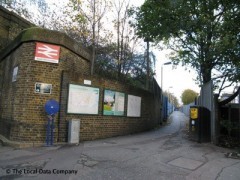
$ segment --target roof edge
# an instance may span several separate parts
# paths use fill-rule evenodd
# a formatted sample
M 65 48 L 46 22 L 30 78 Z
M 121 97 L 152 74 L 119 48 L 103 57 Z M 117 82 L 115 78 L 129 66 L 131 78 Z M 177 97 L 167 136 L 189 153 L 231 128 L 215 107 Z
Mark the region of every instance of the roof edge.
M 11 43 L 0 52 L 0 62 L 14 50 L 23 43 L 27 42 L 31 42 L 35 41 L 48 43 L 62 46 L 66 48 L 85 59 L 86 60 L 90 61 L 91 57 L 91 51 L 80 43 L 77 42 L 68 36 L 64 33 L 58 31 L 52 30 L 36 27 L 32 27 L 22 31 Z

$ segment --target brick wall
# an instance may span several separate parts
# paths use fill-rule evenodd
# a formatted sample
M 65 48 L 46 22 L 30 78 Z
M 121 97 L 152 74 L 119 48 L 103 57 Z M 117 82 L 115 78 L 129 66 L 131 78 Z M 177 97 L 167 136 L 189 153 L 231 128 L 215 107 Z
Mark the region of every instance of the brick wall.
M 67 131 L 68 121 L 74 118 L 81 118 L 81 123 L 80 136 L 82 141 L 128 134 L 144 131 L 153 128 L 159 123 L 159 119 L 158 115 L 160 111 L 159 101 L 156 101 L 154 94 L 144 90 L 129 86 L 123 83 L 112 80 L 105 79 L 96 76 L 90 77 L 90 51 L 75 42 L 64 34 L 54 31 L 36 28 L 27 30 L 23 32 L 14 40 L 9 48 L 5 49 L 0 58 L 0 134 L 13 141 L 22 142 L 45 143 L 47 117 L 44 111 L 44 105 L 50 99 L 54 99 L 60 102 L 61 107 L 60 111 L 55 118 L 55 142 L 67 142 Z M 84 79 L 92 80 L 92 86 L 100 88 L 100 94 L 99 115 L 74 115 L 66 113 L 68 86 L 69 83 L 82 84 Z M 102 106 L 103 92 L 104 88 L 110 89 L 142 97 L 142 116 L 139 118 L 104 116 L 102 114 L 103 104 Z M 34 57 L 36 42 L 39 41 L 59 45 L 60 47 L 60 59 L 58 64 L 35 61 Z M 34 90 L 36 82 L 52 84 L 52 92 L 50 95 L 35 93 Z M 18 65 L 18 70 L 17 81 L 12 82 L 13 69 Z
M 81 128 L 80 129 L 80 141 L 90 140 L 115 136 L 128 134 L 140 132 L 148 130 L 154 128 L 157 124 L 154 118 L 154 99 L 153 94 L 147 91 L 115 81 L 101 78 L 96 76 L 92 77 L 88 76 L 83 76 L 69 72 L 63 72 L 61 99 L 61 103 L 59 131 L 59 141 L 66 141 L 67 135 L 68 121 L 72 119 L 80 119 Z M 67 99 L 68 85 L 69 83 L 74 84 L 84 85 L 84 79 L 91 80 L 92 86 L 100 88 L 100 89 L 99 115 L 74 115 L 66 113 L 67 105 Z M 104 116 L 102 110 L 103 112 L 103 99 L 104 89 L 109 89 L 125 93 L 125 115 L 117 117 L 113 116 Z M 141 97 L 141 117 L 126 117 L 127 107 L 127 94 L 129 94 Z
M 9 11 L 1 6 L 0 7 L 0 51 L 10 43 L 22 30 L 30 27 L 34 26 L 33 24 L 29 22 L 17 15 L 17 14 L 10 11 Z

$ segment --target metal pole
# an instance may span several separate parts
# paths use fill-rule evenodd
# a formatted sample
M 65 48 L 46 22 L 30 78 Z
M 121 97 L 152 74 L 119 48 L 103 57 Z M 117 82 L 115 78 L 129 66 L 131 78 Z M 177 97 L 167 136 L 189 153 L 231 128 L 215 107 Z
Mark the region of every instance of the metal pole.
M 50 141 L 51 129 L 51 122 L 49 121 L 51 121 L 49 117 L 48 116 L 48 120 L 46 128 L 47 128 L 46 131 L 46 145 L 49 146 L 50 145 Z
M 52 115 L 51 118 L 51 132 L 50 145 L 53 145 L 54 139 L 54 115 Z

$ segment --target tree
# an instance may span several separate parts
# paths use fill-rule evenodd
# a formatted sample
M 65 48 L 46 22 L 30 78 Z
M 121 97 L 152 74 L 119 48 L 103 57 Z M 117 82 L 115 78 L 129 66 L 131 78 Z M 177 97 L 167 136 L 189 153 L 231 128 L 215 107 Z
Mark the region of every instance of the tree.
M 195 101 L 195 99 L 198 95 L 198 93 L 190 89 L 187 89 L 183 91 L 181 97 L 181 99 L 184 105 L 190 104 L 191 103 Z
M 118 78 L 120 78 L 120 76 L 125 74 L 128 70 L 127 65 L 131 59 L 129 55 L 135 51 L 136 51 L 136 47 L 137 43 L 139 46 L 139 40 L 134 32 L 134 29 L 130 26 L 128 22 L 129 20 L 129 16 L 128 12 L 130 4 L 130 0 L 115 0 L 113 3 L 113 8 L 112 13 L 116 15 L 115 16 L 113 22 L 117 37 L 117 55 L 116 60 L 117 58 L 118 74 Z
M 118 77 L 119 79 L 121 72 L 122 62 L 123 43 L 124 29 L 126 18 L 126 13 L 122 13 L 124 14 L 123 16 L 125 17 L 121 18 L 122 12 L 125 7 L 124 7 L 126 2 L 125 1 L 125 0 L 122 1 L 118 0 L 119 1 L 114 1 L 115 13 L 116 11 L 117 17 L 115 22 L 116 26 L 115 24 L 117 31 L 117 57 L 118 73 Z M 126 10 L 129 5 L 129 0 L 126 5 Z M 122 30 L 119 29 L 122 27 Z M 120 38 L 121 36 L 121 40 Z
M 1 5 L 6 8 L 15 12 L 21 16 L 27 19 L 31 19 L 33 18 L 33 14 L 29 11 L 28 7 L 32 6 L 36 6 L 37 8 L 33 8 L 38 11 L 33 13 L 41 13 L 39 14 L 45 13 L 48 7 L 47 2 L 46 4 L 45 0 L 11 0 L 7 0 L 3 1 L 0 1 L 0 5 Z
M 49 4 L 44 0 L 12 0 L 8 1 L 1 1 L 0 4 L 1 5 L 9 10 L 14 12 L 25 19 L 31 22 L 36 26 L 60 31 L 64 31 L 70 27 L 72 27 L 70 23 L 64 15 L 61 10 L 66 8 L 62 5 L 64 5 L 64 3 L 59 3 L 57 4 L 53 3 Z
M 134 29 L 130 26 L 128 22 L 130 19 L 128 12 L 129 6 L 129 0 L 114 0 L 112 7 L 112 14 L 114 14 L 113 18 L 113 25 L 114 25 L 112 42 L 106 42 L 100 45 L 97 51 L 98 51 L 96 58 L 96 65 L 95 69 L 98 74 L 104 74 L 106 73 L 110 74 L 117 79 L 122 79 L 132 77 L 130 78 L 138 79 L 137 81 L 142 83 L 142 81 L 147 79 L 143 76 L 146 75 L 146 54 L 144 54 L 140 51 L 146 51 L 142 48 L 139 52 L 136 51 L 140 49 L 139 46 L 141 40 L 136 36 Z M 149 56 L 151 61 L 149 64 L 149 75 L 152 76 L 154 75 L 155 56 L 150 51 Z
M 125 80 L 134 85 L 145 87 L 146 77 L 146 69 L 147 71 L 145 53 L 141 53 L 133 51 L 133 50 L 128 44 L 124 44 L 125 47 L 123 52 L 124 56 L 124 62 L 123 67 L 122 65 L 123 70 L 121 73 L 121 80 Z M 95 73 L 100 74 L 109 78 L 119 79 L 117 59 L 118 55 L 118 47 L 117 43 L 110 43 L 112 44 L 107 44 L 99 46 L 97 52 L 98 50 L 97 58 L 96 56 L 96 60 Z M 155 55 L 151 52 L 150 51 L 150 56 L 151 62 L 153 62 L 151 65 L 151 76 L 155 75 L 154 74 L 153 68 L 154 70 Z
M 92 76 L 94 71 L 94 67 L 96 52 L 96 45 L 98 38 L 97 40 L 98 37 L 96 36 L 97 32 L 99 33 L 101 26 L 101 21 L 103 17 L 106 12 L 108 5 L 108 1 L 106 0 L 88 0 L 84 1 L 78 0 L 70 0 L 70 2 L 69 6 L 73 7 L 73 8 L 75 11 L 75 17 L 74 19 L 81 22 L 87 20 L 91 27 L 91 34 L 92 34 L 91 38 L 92 44 L 91 42 L 92 50 L 91 70 L 91 74 Z M 86 9 L 83 9 L 84 6 Z M 84 5 L 85 2 L 85 6 Z
M 182 62 L 183 65 L 189 65 L 196 69 L 199 75 L 199 79 L 200 84 L 204 84 L 211 80 L 214 80 L 215 86 L 217 88 L 221 91 L 225 87 L 217 85 L 220 83 L 230 82 L 228 86 L 235 82 L 240 82 L 240 65 L 239 61 L 240 55 L 240 21 L 240 1 L 236 0 L 230 0 L 226 1 L 218 0 L 163 0 L 146 0 L 144 4 L 139 8 L 131 9 L 130 14 L 134 17 L 136 21 L 131 23 L 137 30 L 139 37 L 149 37 L 157 43 L 164 42 L 173 52 L 170 57 L 175 64 Z

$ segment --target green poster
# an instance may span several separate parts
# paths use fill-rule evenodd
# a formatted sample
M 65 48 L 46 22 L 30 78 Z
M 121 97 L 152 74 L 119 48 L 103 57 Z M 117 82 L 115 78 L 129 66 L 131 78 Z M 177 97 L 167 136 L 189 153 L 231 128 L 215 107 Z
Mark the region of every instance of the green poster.
M 110 90 L 105 90 L 104 93 L 104 104 L 103 115 L 123 116 L 124 116 L 124 110 L 125 94 L 123 93 Z

